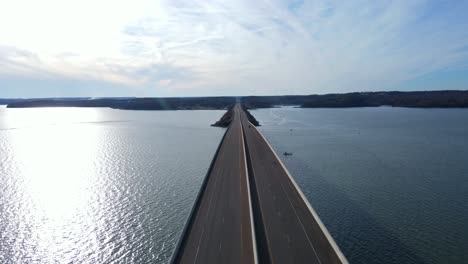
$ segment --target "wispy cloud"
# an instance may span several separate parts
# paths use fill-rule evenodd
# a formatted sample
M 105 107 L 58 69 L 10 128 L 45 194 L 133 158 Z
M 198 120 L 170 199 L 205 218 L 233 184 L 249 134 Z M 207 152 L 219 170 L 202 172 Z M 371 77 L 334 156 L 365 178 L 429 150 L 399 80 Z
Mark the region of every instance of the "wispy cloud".
M 0 76 L 20 75 L 28 77 L 65 78 L 80 80 L 106 82 L 131 87 L 146 91 L 147 95 L 171 95 L 302 94 L 367 90 L 404 89 L 405 82 L 435 72 L 455 70 L 468 70 L 468 20 L 465 13 L 468 3 L 464 1 L 373 1 L 367 0 L 345 1 L 322 0 L 312 1 L 214 1 L 141 1 L 116 4 L 111 1 L 105 1 L 96 7 L 93 1 L 76 2 L 74 10 L 60 4 L 53 13 L 43 8 L 39 15 L 31 13 L 20 19 L 10 14 L 25 10 L 15 5 L 13 13 L 6 8 L 0 10 L 0 46 Z M 41 17 L 51 15 L 51 21 L 37 22 Z M 40 7 L 51 5 L 56 1 L 46 0 Z M 15 23 L 22 23 L 15 31 Z M 5 8 L 10 3 L 2 3 Z

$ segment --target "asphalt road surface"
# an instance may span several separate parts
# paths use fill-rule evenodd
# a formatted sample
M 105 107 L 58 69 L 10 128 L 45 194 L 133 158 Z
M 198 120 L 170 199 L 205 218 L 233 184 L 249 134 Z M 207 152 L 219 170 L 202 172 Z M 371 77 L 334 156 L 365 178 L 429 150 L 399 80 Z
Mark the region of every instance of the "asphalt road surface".
M 255 228 L 257 235 L 257 242 L 259 263 L 347 263 L 345 258 L 296 184 L 278 157 L 262 135 L 248 120 L 245 113 L 241 111 L 241 120 L 244 129 L 250 180 L 254 213 Z
M 196 201 L 173 258 L 173 263 L 306 263 L 347 263 L 345 258 L 277 155 L 255 126 L 250 123 L 238 103 L 234 108 L 233 119 L 221 142 Z
M 252 209 L 250 205 L 250 194 L 246 168 L 244 142 L 240 118 L 241 108 L 237 104 L 234 108 L 234 116 L 230 126 L 227 130 L 201 191 L 193 210 L 192 214 L 173 259 L 173 263 L 201 263 L 205 264 L 214 263 L 256 263 L 255 241 L 252 220 Z

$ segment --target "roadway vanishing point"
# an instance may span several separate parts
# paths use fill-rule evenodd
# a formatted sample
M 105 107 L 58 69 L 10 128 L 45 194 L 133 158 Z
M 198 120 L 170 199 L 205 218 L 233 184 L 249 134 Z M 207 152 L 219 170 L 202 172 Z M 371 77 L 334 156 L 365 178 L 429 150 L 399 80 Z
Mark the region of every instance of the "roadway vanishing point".
M 172 263 L 321 263 L 348 263 L 346 259 L 286 168 L 267 141 L 256 127 L 250 123 L 239 103 L 233 107 L 233 118 L 220 143 L 208 171 L 171 260 Z

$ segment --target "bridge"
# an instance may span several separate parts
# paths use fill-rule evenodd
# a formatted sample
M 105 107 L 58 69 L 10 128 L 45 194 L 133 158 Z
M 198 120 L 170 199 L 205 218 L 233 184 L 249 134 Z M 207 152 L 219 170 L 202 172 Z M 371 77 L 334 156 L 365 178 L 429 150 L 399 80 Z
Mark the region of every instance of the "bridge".
M 171 261 L 173 263 L 316 263 L 320 264 L 331 263 L 348 263 L 346 259 L 286 168 L 267 141 L 254 125 L 250 123 L 240 105 L 236 104 L 233 109 L 232 121 L 225 133 L 211 163 Z

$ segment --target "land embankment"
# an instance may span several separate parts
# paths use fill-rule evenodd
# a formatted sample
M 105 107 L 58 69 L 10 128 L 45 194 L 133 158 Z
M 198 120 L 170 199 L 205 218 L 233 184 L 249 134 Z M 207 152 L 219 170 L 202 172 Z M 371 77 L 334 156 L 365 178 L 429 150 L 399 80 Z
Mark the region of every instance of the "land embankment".
M 235 114 L 233 109 L 234 105 L 230 107 L 229 107 L 227 112 L 222 116 L 220 120 L 219 120 L 210 126 L 221 127 L 228 127 L 232 121 Z M 259 122 L 255 119 L 255 117 L 248 111 L 246 105 L 241 106 L 247 117 L 249 121 L 249 122 L 256 126 L 260 126 Z
M 242 108 L 246 115 L 248 120 L 249 120 L 249 122 L 253 124 L 255 126 L 260 126 L 260 124 L 256 118 L 246 109 L 248 109 L 246 105 L 242 105 Z
M 219 127 L 228 127 L 232 121 L 233 119 L 234 114 L 233 110 L 233 106 L 232 106 L 228 108 L 227 112 L 225 112 L 221 118 L 213 124 L 210 126 Z

